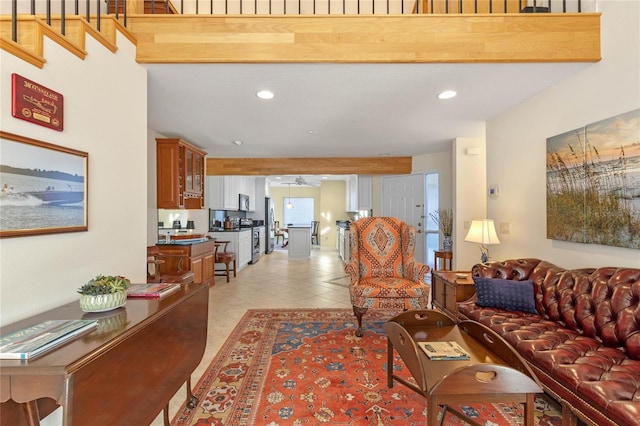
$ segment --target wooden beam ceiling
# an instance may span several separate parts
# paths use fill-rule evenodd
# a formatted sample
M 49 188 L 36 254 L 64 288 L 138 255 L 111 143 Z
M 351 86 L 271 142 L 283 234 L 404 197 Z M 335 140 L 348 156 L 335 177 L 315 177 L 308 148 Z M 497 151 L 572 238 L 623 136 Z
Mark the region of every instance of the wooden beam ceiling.
M 295 16 L 270 15 L 213 16 L 209 15 L 129 15 L 127 28 L 137 37 L 136 60 L 141 63 L 203 63 L 298 62 L 400 63 L 515 62 L 596 62 L 600 60 L 600 13 L 567 13 L 507 14 L 496 13 L 492 14 L 433 14 L 356 16 L 352 15 Z
M 412 157 L 346 158 L 342 157 L 335 157 L 331 158 L 206 158 L 206 175 L 236 175 L 257 176 L 301 174 L 362 174 L 381 175 L 410 174 L 412 169 Z

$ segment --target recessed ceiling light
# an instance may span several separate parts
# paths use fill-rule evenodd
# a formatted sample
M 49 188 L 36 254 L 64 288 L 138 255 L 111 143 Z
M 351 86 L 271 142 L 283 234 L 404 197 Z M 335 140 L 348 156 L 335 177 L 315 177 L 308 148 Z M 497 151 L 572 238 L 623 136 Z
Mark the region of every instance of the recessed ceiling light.
M 243 141 L 238 140 L 234 140 L 233 142 L 232 140 L 232 144 L 233 144 L 237 146 L 239 146 L 243 144 Z
M 449 99 L 455 97 L 457 94 L 458 93 L 452 90 L 447 90 L 442 92 L 438 95 L 439 100 L 440 99 Z
M 268 90 L 261 90 L 257 92 L 256 95 L 257 96 L 262 99 L 270 99 L 274 98 L 274 93 Z
M 308 130 L 307 133 L 310 134 L 316 134 L 319 132 L 316 130 Z

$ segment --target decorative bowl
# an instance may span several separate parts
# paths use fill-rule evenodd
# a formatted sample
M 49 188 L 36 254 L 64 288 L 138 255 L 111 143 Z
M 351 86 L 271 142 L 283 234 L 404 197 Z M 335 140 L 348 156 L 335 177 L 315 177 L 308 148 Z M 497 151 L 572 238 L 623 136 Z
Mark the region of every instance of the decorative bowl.
M 127 299 L 126 292 L 122 291 L 99 295 L 81 295 L 79 302 L 82 310 L 85 312 L 103 312 L 115 309 L 125 305 Z

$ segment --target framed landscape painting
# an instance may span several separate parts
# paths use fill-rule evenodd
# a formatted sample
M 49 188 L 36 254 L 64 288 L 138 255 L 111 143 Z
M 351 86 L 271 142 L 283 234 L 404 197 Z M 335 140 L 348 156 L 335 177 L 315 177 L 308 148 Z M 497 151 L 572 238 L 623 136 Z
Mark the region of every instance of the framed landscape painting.
M 67 232 L 79 232 L 88 230 L 87 217 L 87 176 L 88 156 L 86 152 L 79 151 L 5 132 L 0 131 L 0 238 Z
M 568 241 L 640 249 L 640 162 L 640 108 L 547 139 L 547 238 Z

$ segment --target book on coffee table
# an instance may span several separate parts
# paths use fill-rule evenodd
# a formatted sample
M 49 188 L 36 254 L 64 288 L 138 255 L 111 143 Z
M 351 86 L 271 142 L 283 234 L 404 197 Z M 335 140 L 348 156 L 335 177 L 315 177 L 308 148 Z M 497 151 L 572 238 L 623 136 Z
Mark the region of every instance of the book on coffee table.
M 127 298 L 156 298 L 160 299 L 178 291 L 182 286 L 178 283 L 153 283 L 151 284 L 131 284 L 127 290 Z
M 97 327 L 97 320 L 47 320 L 10 333 L 4 334 L 0 336 L 0 359 L 17 359 L 26 360 L 32 358 L 56 347 L 84 333 Z
M 419 346 L 431 360 L 467 360 L 470 358 L 468 353 L 455 341 L 435 341 L 431 342 L 418 342 Z

